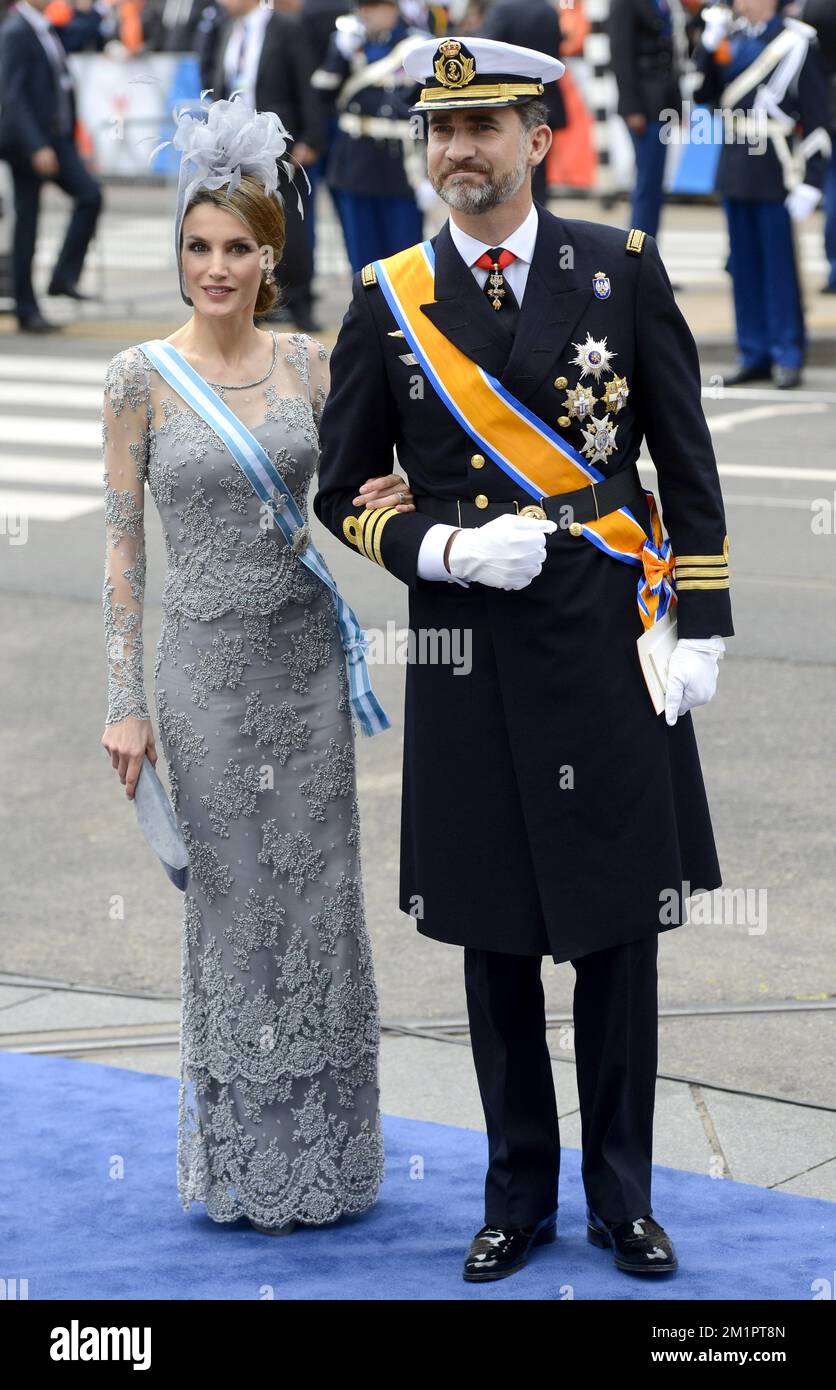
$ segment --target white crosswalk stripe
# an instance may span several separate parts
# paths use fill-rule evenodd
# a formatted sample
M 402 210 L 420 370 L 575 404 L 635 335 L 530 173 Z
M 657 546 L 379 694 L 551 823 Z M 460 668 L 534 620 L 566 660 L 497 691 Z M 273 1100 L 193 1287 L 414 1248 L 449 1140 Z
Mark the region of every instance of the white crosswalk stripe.
M 25 517 L 29 522 L 63 523 L 104 508 L 104 492 L 101 447 L 101 416 L 105 370 L 113 353 L 76 355 L 0 352 L 0 520 Z
M 687 289 L 699 284 L 731 293 L 731 279 L 724 269 L 728 252 L 728 238 L 721 220 L 717 226 L 701 230 L 666 229 L 663 222 L 659 236 L 659 250 L 671 280 Z M 811 230 L 801 231 L 798 237 L 798 254 L 804 275 L 824 281 L 828 278 L 828 266 L 825 255 L 821 229 L 814 225 Z

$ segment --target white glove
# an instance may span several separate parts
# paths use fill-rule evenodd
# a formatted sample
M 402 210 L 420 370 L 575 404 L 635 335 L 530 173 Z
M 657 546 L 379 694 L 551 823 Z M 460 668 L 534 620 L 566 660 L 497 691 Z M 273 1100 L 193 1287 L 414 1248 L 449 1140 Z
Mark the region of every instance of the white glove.
M 341 56 L 348 61 L 362 47 L 364 40 L 364 34 L 361 28 L 341 28 L 335 30 L 335 44 Z
M 665 714 L 668 725 L 674 725 L 678 717 L 694 707 L 709 702 L 715 693 L 718 673 L 718 663 L 725 651 L 725 645 L 720 635 L 708 638 L 696 639 L 679 639 L 670 660 L 667 677 Z
M 438 196 L 430 180 L 426 178 L 420 182 L 415 190 L 415 197 L 416 203 L 420 211 L 425 213 L 433 206 Z
M 727 35 L 734 16 L 731 9 L 721 5 L 715 5 L 703 11 L 701 17 L 705 25 L 701 37 L 701 43 L 706 52 L 713 53 Z
M 785 200 L 785 205 L 792 219 L 798 221 L 805 219 L 818 205 L 823 195 L 820 190 L 806 183 L 801 183 L 791 190 Z
M 505 513 L 480 527 L 462 529 L 451 542 L 448 558 L 450 572 L 457 578 L 477 581 L 492 587 L 515 590 L 525 587 L 539 574 L 546 556 L 545 534 L 557 529 L 557 522 Z

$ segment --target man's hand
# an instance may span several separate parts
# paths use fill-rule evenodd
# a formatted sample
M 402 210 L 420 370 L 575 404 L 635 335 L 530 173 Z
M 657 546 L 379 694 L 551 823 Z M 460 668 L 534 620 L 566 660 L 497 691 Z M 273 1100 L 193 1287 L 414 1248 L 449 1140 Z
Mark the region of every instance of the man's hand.
M 718 662 L 725 651 L 725 645 L 720 635 L 708 638 L 679 640 L 670 660 L 667 677 L 665 714 L 667 723 L 672 726 L 680 715 L 684 714 L 694 707 L 709 702 L 715 693 L 718 674 Z
M 630 131 L 640 136 L 645 132 L 647 125 L 647 119 L 643 113 L 637 112 L 628 114 L 625 118 L 626 123 Z
M 59 171 L 59 164 L 56 152 L 52 146 L 45 146 L 33 152 L 31 156 L 31 164 L 34 171 L 43 178 L 55 177 Z
M 397 511 L 406 512 L 415 511 L 414 498 L 407 481 L 401 474 L 392 474 L 369 479 L 360 487 L 359 494 L 352 499 L 354 505 L 364 504 L 368 508 L 396 507 Z
M 464 528 L 451 538 L 448 555 L 448 563 L 451 574 L 458 578 L 508 590 L 516 590 L 527 586 L 540 572 L 546 556 L 545 534 L 557 530 L 557 522 L 508 513 L 499 516 L 481 527 Z
M 318 151 L 308 144 L 302 141 L 297 141 L 291 148 L 290 153 L 292 158 L 304 167 L 309 166 L 317 162 L 319 155 Z

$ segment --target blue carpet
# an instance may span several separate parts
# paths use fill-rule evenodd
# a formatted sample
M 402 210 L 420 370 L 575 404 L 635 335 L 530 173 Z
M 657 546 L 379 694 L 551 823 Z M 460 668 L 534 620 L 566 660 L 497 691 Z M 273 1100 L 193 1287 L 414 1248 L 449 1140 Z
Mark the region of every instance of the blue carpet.
M 461 1263 L 470 1237 L 481 1224 L 486 1137 L 479 1131 L 385 1116 L 386 1176 L 378 1202 L 370 1211 L 327 1227 L 305 1227 L 286 1237 L 261 1236 L 243 1220 L 227 1225 L 212 1222 L 201 1203 L 183 1212 L 176 1191 L 177 1080 L 63 1058 L 0 1053 L 2 1151 L 0 1174 L 5 1202 L 4 1267 L 28 1282 L 29 1299 L 263 1299 L 266 1287 L 279 1299 L 564 1299 L 811 1299 L 811 1282 L 833 1271 L 836 1204 L 662 1167 L 654 1168 L 653 1209 L 676 1243 L 681 1270 L 652 1280 L 616 1271 L 610 1254 L 586 1242 L 579 1151 L 563 1149 L 557 1242 L 536 1251 L 527 1267 L 510 1278 L 488 1285 L 469 1285 L 460 1278 Z M 124 1177 L 111 1175 L 114 1154 L 124 1161 Z

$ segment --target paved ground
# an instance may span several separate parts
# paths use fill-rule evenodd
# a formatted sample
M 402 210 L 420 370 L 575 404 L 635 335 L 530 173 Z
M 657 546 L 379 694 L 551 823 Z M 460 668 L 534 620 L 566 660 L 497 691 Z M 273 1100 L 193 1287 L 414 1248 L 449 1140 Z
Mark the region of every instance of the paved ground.
M 836 970 L 832 948 L 834 704 L 836 561 L 836 376 L 836 299 L 817 293 L 824 278 L 820 218 L 810 220 L 801 238 L 812 352 L 803 390 L 723 390 L 715 384 L 734 359 L 722 220 L 712 208 L 669 207 L 660 245 L 700 347 L 707 411 L 721 468 L 731 536 L 736 637 L 728 641 L 717 698 L 694 716 L 727 886 L 766 902 L 766 919 L 686 926 L 660 938 L 660 1056 L 655 1155 L 657 1162 L 836 1200 Z M 103 291 L 98 305 L 43 299 L 44 311 L 67 326 L 43 341 L 16 334 L 12 317 L 0 315 L 0 515 L 26 508 L 31 520 L 25 545 L 0 535 L 3 644 L 2 805 L 0 1047 L 51 1051 L 112 1065 L 176 1075 L 181 897 L 165 879 L 135 829 L 133 811 L 100 748 L 105 694 L 101 598 L 103 546 L 99 417 L 103 366 L 126 343 L 169 333 L 185 318 L 168 252 L 170 210 L 164 198 L 115 193 L 83 287 Z M 386 736 L 357 742 L 365 890 L 383 1018 L 382 1103 L 386 1112 L 483 1128 L 468 1042 L 459 950 L 420 938 L 396 904 L 403 667 L 374 667 L 374 684 L 394 722 Z M 362 565 L 316 523 L 316 539 L 367 628 L 406 624 L 405 596 L 400 583 L 374 566 Z M 581 1144 L 569 1023 L 573 970 L 547 961 L 543 970 L 563 1142 Z M 325 225 L 320 307 L 323 341 L 332 342 L 346 302 L 346 282 L 334 230 Z M 151 690 L 164 556 L 159 526 L 151 519 L 145 627 L 148 686 Z M 44 284 L 57 223 L 47 220 L 35 283 Z M 108 917 L 114 892 L 126 898 L 126 920 Z M 568 213 L 599 220 L 596 204 L 574 204 Z

